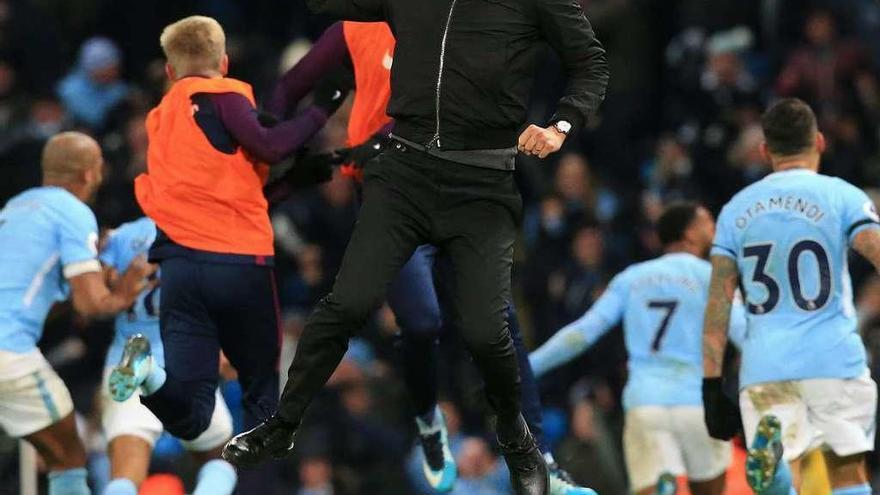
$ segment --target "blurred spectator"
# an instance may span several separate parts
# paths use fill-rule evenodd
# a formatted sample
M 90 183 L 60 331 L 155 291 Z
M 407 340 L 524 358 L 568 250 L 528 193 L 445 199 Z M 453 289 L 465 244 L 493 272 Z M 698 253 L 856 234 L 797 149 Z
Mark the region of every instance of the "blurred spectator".
M 335 491 L 333 487 L 332 480 L 333 471 L 331 463 L 325 458 L 319 457 L 313 457 L 302 460 L 299 467 L 299 476 L 302 487 L 295 493 L 298 495 L 334 495 Z
M 656 154 L 643 165 L 643 175 L 647 190 L 665 203 L 671 201 L 695 196 L 697 189 L 691 178 L 693 170 L 693 162 L 688 149 L 671 135 L 666 135 L 659 140 L 656 146 Z
M 782 96 L 797 96 L 804 99 L 814 107 L 821 120 L 824 121 L 840 112 L 848 103 L 853 88 L 852 84 L 858 74 L 868 69 L 868 62 L 864 49 L 855 39 L 841 39 L 838 35 L 837 24 L 831 12 L 823 10 L 816 10 L 810 14 L 803 26 L 804 44 L 789 55 L 776 81 L 776 90 Z
M 609 434 L 598 422 L 595 406 L 587 399 L 581 399 L 573 405 L 571 422 L 572 436 L 563 441 L 555 454 L 562 467 L 568 470 L 577 481 L 594 489 L 599 493 L 616 494 L 626 493 L 625 484 L 619 456 L 614 450 L 614 444 Z
M 463 440 L 456 457 L 459 473 L 459 479 L 454 488 L 450 493 L 454 495 L 506 495 L 510 493 L 509 475 L 505 464 L 498 459 L 495 455 L 491 453 L 487 442 L 481 438 L 472 437 Z
M 95 131 L 103 130 L 110 113 L 124 101 L 129 92 L 129 88 L 120 78 L 121 53 L 116 45 L 108 38 L 96 37 L 88 40 L 81 47 L 77 65 L 59 84 L 58 93 L 64 105 L 75 121 Z
M 753 124 L 742 129 L 729 151 L 728 156 L 728 162 L 732 168 L 736 170 L 741 177 L 740 185 L 744 186 L 760 179 L 771 172 L 769 165 L 761 154 L 761 145 L 764 139 L 763 132 L 758 124 Z
M 31 104 L 25 121 L 6 132 L 6 139 L 0 142 L 0 173 L 4 179 L 0 183 L 0 206 L 16 194 L 28 188 L 38 186 L 41 182 L 40 158 L 43 146 L 48 138 L 65 128 L 66 115 L 58 100 L 51 96 L 39 96 Z

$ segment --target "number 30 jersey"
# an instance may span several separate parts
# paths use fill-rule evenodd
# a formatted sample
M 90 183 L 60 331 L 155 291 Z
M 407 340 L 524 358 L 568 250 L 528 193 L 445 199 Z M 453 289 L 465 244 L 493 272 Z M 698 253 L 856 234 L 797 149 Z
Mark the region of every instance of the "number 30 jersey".
M 747 325 L 742 349 L 741 386 L 773 381 L 821 378 L 852 378 L 860 376 L 866 369 L 865 349 L 858 332 L 847 260 L 849 244 L 857 233 L 867 228 L 878 228 L 878 218 L 874 205 L 864 192 L 845 181 L 802 169 L 794 169 L 774 173 L 742 190 L 723 209 L 719 217 L 712 255 L 731 257 L 736 261 L 746 309 Z
M 114 366 L 121 357 L 124 345 L 129 337 L 140 332 L 150 340 L 153 356 L 159 366 L 164 366 L 164 352 L 160 334 L 159 313 L 160 293 L 159 286 L 141 292 L 132 308 L 117 315 L 115 322 L 115 334 L 106 359 L 106 366 Z M 157 232 L 155 223 L 146 216 L 135 221 L 123 224 L 111 232 L 99 257 L 102 263 L 117 270 L 121 274 L 127 269 L 132 260 L 141 255 L 145 255 L 156 238 Z

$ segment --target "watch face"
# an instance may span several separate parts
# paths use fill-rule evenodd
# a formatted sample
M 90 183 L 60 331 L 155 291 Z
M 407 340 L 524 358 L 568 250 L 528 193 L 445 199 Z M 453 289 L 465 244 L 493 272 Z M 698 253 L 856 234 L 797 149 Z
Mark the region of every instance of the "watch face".
M 555 125 L 556 128 L 562 133 L 567 134 L 570 132 L 571 128 L 572 127 L 570 123 L 566 121 L 558 121 Z

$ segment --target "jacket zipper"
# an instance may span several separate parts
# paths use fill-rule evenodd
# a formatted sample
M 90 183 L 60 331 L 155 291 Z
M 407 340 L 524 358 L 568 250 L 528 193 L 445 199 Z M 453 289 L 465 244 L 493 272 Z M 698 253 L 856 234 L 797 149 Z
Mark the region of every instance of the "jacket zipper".
M 451 23 L 453 13 L 457 0 L 452 0 L 449 10 L 441 42 L 439 65 L 436 85 L 435 90 L 435 134 L 426 146 L 429 148 L 434 147 L 441 148 L 440 137 L 440 106 L 442 79 L 445 62 L 445 55 L 447 39 Z

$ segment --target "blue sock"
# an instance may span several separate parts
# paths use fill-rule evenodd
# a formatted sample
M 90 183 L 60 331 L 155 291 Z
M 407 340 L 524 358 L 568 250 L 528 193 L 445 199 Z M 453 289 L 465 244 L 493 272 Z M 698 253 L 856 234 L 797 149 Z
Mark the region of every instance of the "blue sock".
M 870 484 L 865 483 L 865 484 L 860 485 L 834 489 L 831 495 L 871 495 L 872 492 Z
M 230 495 L 234 490 L 237 480 L 237 474 L 232 465 L 225 461 L 219 459 L 215 459 L 206 463 L 199 472 L 197 485 L 192 495 Z
M 48 474 L 48 495 L 91 495 L 91 491 L 87 482 L 87 470 L 84 468 L 76 468 L 62 471 L 53 471 Z
M 105 488 L 102 495 L 137 495 L 138 491 L 137 487 L 131 480 L 124 478 L 115 478 Z
M 773 482 L 761 495 L 797 495 L 793 487 L 791 472 L 788 463 L 781 459 L 777 466 Z
M 153 394 L 163 386 L 167 377 L 166 371 L 161 367 L 153 363 L 151 367 L 150 371 L 141 387 L 144 396 L 148 396 Z

